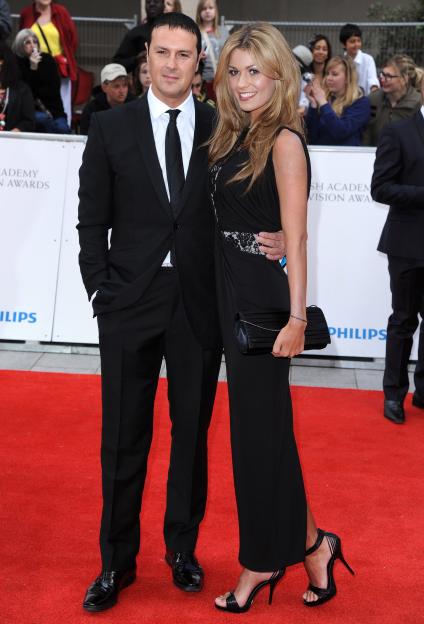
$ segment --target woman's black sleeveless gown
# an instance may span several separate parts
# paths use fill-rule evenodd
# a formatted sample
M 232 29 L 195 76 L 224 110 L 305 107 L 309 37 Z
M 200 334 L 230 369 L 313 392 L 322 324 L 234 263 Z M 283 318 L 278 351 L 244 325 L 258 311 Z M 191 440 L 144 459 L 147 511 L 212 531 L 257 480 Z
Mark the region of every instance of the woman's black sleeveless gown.
M 268 158 L 265 170 L 247 193 L 249 180 L 227 184 L 249 156 L 246 150 L 238 149 L 212 167 L 210 173 L 211 195 L 217 219 L 216 271 L 217 275 L 217 293 L 227 372 L 230 409 L 232 456 L 239 523 L 240 543 L 239 560 L 242 566 L 257 572 L 273 571 L 304 560 L 306 535 L 306 505 L 302 474 L 293 432 L 291 399 L 288 379 L 290 360 L 266 355 L 242 355 L 237 348 L 234 332 L 234 317 L 238 310 L 290 310 L 289 290 L 287 275 L 279 262 L 269 261 L 259 250 L 253 234 L 263 231 L 273 232 L 281 229 L 280 208 L 271 152 Z M 304 144 L 305 154 L 309 170 L 308 154 Z

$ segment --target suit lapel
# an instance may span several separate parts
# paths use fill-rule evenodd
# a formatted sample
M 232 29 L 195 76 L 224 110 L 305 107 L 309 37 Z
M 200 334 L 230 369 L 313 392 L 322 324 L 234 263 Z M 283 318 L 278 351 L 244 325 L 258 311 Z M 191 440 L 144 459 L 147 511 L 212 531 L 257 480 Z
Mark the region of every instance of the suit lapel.
M 182 210 L 190 196 L 193 186 L 199 183 L 199 180 L 203 180 L 205 175 L 205 168 L 207 165 L 206 148 L 201 146 L 209 139 L 211 131 L 211 124 L 210 117 L 198 103 L 194 98 L 195 106 L 195 128 L 193 140 L 193 146 L 186 178 L 180 205 L 180 211 Z
M 168 216 L 173 217 L 159 161 L 157 155 L 147 98 L 145 95 L 141 98 L 138 108 L 137 106 L 136 135 L 137 141 L 143 157 L 144 162 L 153 183 L 154 188 L 160 203 Z
M 424 144 L 424 119 L 420 109 L 416 114 L 414 118 L 414 121 L 421 139 Z

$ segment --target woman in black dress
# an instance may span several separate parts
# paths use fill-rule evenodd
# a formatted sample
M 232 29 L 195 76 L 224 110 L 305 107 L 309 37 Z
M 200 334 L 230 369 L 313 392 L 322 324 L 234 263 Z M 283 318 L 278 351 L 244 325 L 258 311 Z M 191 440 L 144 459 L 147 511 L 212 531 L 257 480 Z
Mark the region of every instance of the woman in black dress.
M 335 558 L 342 558 L 339 537 L 317 529 L 306 503 L 302 475 L 293 432 L 291 403 L 288 379 L 290 358 L 303 351 L 306 322 L 306 240 L 307 202 L 310 180 L 310 164 L 297 109 L 300 85 L 298 67 L 285 40 L 277 29 L 267 24 L 248 25 L 231 35 L 223 49 L 217 71 L 216 86 L 220 117 L 210 143 L 211 193 L 217 220 L 217 288 L 229 388 L 233 465 L 239 521 L 240 545 L 239 560 L 244 569 L 235 590 L 217 598 L 215 603 L 218 608 L 234 612 L 247 611 L 259 589 L 269 586 L 271 602 L 273 590 L 288 566 L 303 561 L 311 583 L 304 595 L 304 605 L 315 606 L 331 598 L 336 593 L 332 571 Z M 237 347 L 233 328 L 236 311 L 273 311 L 290 310 L 290 320 L 277 336 L 271 354 L 251 356 L 241 354 Z M 268 262 L 259 250 L 255 234 L 261 231 L 277 231 L 282 228 L 285 235 L 287 254 L 287 274 L 279 262 Z

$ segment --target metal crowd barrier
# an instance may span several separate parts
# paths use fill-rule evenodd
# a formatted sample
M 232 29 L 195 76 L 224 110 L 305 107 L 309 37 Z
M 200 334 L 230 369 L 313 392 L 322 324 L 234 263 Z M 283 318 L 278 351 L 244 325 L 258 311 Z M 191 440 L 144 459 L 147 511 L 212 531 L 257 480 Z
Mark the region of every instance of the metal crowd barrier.
M 77 56 L 78 63 L 87 70 L 92 71 L 98 76 L 100 69 L 111 59 L 127 31 L 138 24 L 138 16 L 134 15 L 129 18 L 108 18 L 72 17 L 77 26 L 79 41 Z M 363 32 L 363 50 L 374 57 L 379 68 L 393 54 L 406 53 L 410 55 L 418 65 L 424 65 L 424 22 L 361 22 L 357 24 Z M 299 44 L 307 45 L 317 32 L 324 34 L 330 39 L 334 55 L 343 52 L 339 39 L 339 32 L 341 27 L 346 22 L 294 22 L 274 21 L 274 25 L 281 30 L 292 47 Z M 230 28 L 235 28 L 250 22 L 237 20 L 227 20 L 223 17 L 222 22 Z M 19 20 L 19 15 L 12 15 L 13 21 L 13 37 L 17 32 Z
M 410 55 L 418 65 L 424 65 L 424 23 L 420 22 L 362 22 L 357 24 L 363 32 L 363 50 L 375 58 L 377 66 L 381 67 L 390 56 L 394 54 L 405 53 Z M 347 22 L 294 22 L 274 21 L 274 25 L 281 30 L 291 47 L 301 44 L 306 45 L 317 33 L 326 35 L 330 41 L 333 49 L 333 56 L 342 53 L 342 49 L 339 39 L 340 28 Z M 228 20 L 224 18 L 223 23 L 231 28 L 250 23 L 248 21 Z
M 134 15 L 129 18 L 114 18 L 72 17 L 77 27 L 79 42 L 77 53 L 77 58 L 78 64 L 88 71 L 93 71 L 98 78 L 101 69 L 113 56 L 126 33 L 130 29 L 138 24 L 138 16 Z M 13 28 L 12 37 L 14 37 L 19 27 L 19 15 L 14 14 L 12 17 Z

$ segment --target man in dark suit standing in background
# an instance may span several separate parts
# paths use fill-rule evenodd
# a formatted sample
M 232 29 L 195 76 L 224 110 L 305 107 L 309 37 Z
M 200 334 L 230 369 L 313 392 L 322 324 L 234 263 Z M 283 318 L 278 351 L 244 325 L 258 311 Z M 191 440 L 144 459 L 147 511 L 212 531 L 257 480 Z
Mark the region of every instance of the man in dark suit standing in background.
M 412 401 L 415 406 L 424 409 L 424 199 L 424 105 L 412 118 L 389 126 L 383 131 L 377 150 L 371 189 L 373 200 L 391 206 L 379 243 L 378 250 L 388 255 L 388 263 L 393 311 L 388 321 L 385 370 L 383 379 L 384 397 L 384 416 L 396 424 L 404 424 L 405 416 L 403 404 L 409 387 L 408 366 L 414 333 L 421 317 L 417 362 L 414 375 L 415 389 Z M 424 101 L 424 81 L 422 81 L 422 95 Z
M 98 319 L 102 375 L 102 467 L 103 509 L 100 534 L 102 572 L 88 589 L 83 605 L 87 611 L 102 611 L 115 605 L 120 590 L 135 580 L 137 555 L 140 543 L 139 513 L 153 428 L 153 406 L 163 356 L 166 360 L 172 436 L 164 531 L 167 561 L 172 568 L 174 585 L 190 593 L 202 589 L 203 572 L 194 554 L 199 526 L 205 511 L 207 484 L 207 438 L 222 352 L 215 297 L 214 262 L 214 219 L 207 190 L 207 142 L 213 126 L 214 109 L 195 100 L 190 90 L 201 52 L 201 34 L 195 22 L 183 14 L 170 13 L 160 16 L 154 24 L 148 49 L 152 86 L 144 98 L 93 116 L 80 174 L 79 234 L 80 238 L 80 266 L 84 283 Z M 276 241 L 274 252 L 282 255 L 278 234 L 268 236 Z M 109 248 L 108 230 L 112 229 Z

